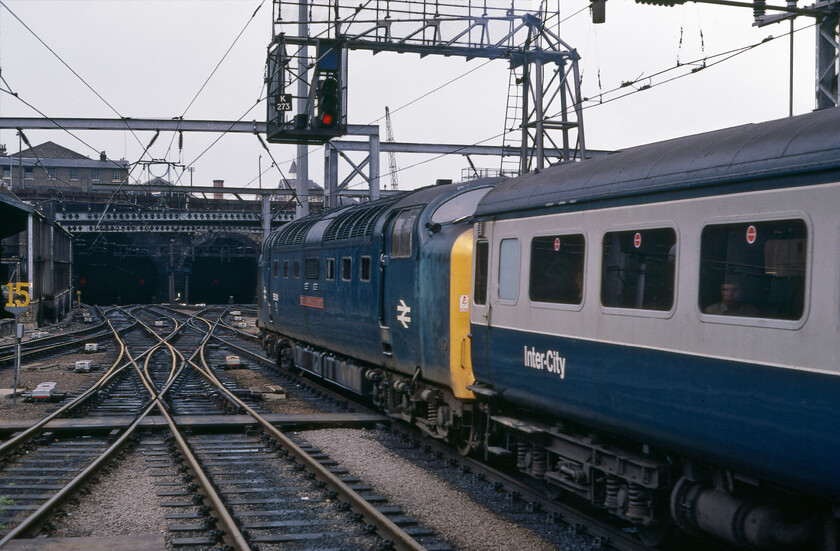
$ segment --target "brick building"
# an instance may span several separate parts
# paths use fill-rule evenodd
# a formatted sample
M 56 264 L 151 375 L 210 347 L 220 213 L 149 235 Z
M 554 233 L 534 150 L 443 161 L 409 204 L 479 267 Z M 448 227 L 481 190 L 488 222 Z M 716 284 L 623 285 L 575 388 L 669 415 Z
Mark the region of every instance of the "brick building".
M 44 143 L 8 156 L 0 151 L 0 185 L 15 192 L 29 190 L 61 190 L 88 193 L 95 190 L 92 186 L 99 183 L 121 183 L 128 177 L 128 163 L 125 159 L 116 160 L 108 159 L 104 151 L 98 159 L 92 159 L 52 142 Z

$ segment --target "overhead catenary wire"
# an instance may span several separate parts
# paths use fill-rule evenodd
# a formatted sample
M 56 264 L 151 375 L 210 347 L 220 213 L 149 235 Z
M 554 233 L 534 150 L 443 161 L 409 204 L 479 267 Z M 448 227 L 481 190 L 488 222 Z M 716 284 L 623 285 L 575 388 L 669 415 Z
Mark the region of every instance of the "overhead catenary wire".
M 189 163 L 184 167 L 187 169 L 192 166 L 212 148 L 234 127 L 232 123 L 230 127 L 218 135 L 214 141 L 209 145 L 197 156 Z M 261 103 L 266 100 L 266 97 L 262 96 L 262 93 L 265 89 L 265 83 L 260 93 L 260 96 L 253 105 L 249 106 L 248 108 L 234 123 L 239 123 L 255 108 Z M 175 183 L 179 183 L 184 171 L 182 171 Z
M 276 168 L 280 174 L 281 177 L 286 186 L 292 193 L 292 198 L 284 206 L 288 205 L 291 202 L 297 202 L 298 206 L 302 204 L 296 192 L 275 160 L 273 155 L 265 142 L 259 134 L 256 134 L 257 139 L 263 148 L 268 154 L 272 161 L 272 166 Z
M 223 132 L 208 146 L 194 159 L 185 167 L 187 168 L 193 166 L 197 160 L 201 158 L 205 154 L 220 141 L 220 139 L 226 135 L 229 132 L 227 130 Z M 247 110 L 236 122 L 240 122 L 242 120 L 256 107 L 262 102 L 266 100 L 266 98 L 262 96 L 263 91 L 265 91 L 265 83 L 260 93 L 260 97 L 255 104 L 249 107 Z M 316 38 L 322 35 L 328 31 L 326 29 L 314 37 Z M 345 18 L 345 23 L 348 18 L 352 19 L 356 14 L 357 12 Z M 296 55 L 302 51 L 304 47 L 302 45 L 297 51 Z M 258 179 L 254 177 L 246 186 L 254 182 Z M 180 174 L 176 181 L 176 185 L 180 180 L 181 176 Z M 294 159 L 289 159 L 288 163 L 294 162 Z M 253 17 L 259 9 L 259 6 L 252 16 Z M 365 5 L 371 1 L 372 0 L 367 0 Z M 279 163 L 277 167 L 279 171 Z M 260 7 L 263 6 L 261 2 Z M 294 199 L 297 199 L 296 195 Z M 250 24 L 250 18 L 249 21 Z M 246 26 L 247 29 L 247 23 Z
M 36 158 L 36 162 L 34 166 L 41 168 L 46 176 L 50 180 L 55 180 L 60 182 L 71 189 L 81 191 L 80 187 L 57 177 L 52 177 L 40 156 L 36 152 L 28 138 L 21 128 L 16 129 L 23 141 L 30 150 L 32 155 Z M 22 158 L 22 151 L 17 154 Z M 7 157 L 11 159 L 14 155 Z
M 126 180 L 123 180 L 115 191 L 111 195 L 106 205 L 97 221 L 94 229 L 98 229 L 108 210 L 113 200 L 116 196 L 121 190 L 126 182 Z M 157 139 L 161 131 L 156 131 L 156 132 L 146 147 L 141 155 L 141 159 L 145 154 L 151 147 Z
M 647 76 L 643 75 L 632 80 L 623 82 L 618 86 L 590 98 L 584 98 L 583 101 L 594 101 L 594 97 L 600 99 L 598 105 L 609 103 L 636 93 L 640 92 L 690 76 L 704 70 L 720 64 L 780 38 L 789 36 L 791 31 L 778 36 L 769 36 L 757 42 L 716 54 L 699 58 L 689 62 L 683 63 L 658 71 Z M 619 91 L 670 72 L 683 69 L 693 66 L 690 71 L 658 82 L 644 85 L 631 91 L 612 98 L 604 99 L 602 97 Z M 792 31 L 799 32 L 816 26 L 818 24 L 814 23 Z M 561 113 L 557 113 L 544 118 L 544 122 L 557 116 Z M 591 108 L 596 105 L 582 105 L 583 109 Z M 721 58 L 710 63 L 709 60 Z
M 8 6 L 4 0 L 0 0 L 0 5 L 4 8 L 40 43 L 92 92 L 121 119 L 125 119 L 113 105 L 109 102 L 95 89 L 51 47 Z M 127 128 L 131 131 L 138 143 L 142 145 L 138 137 L 126 122 Z
M 238 42 L 255 18 L 257 14 L 265 3 L 266 0 L 262 0 L 256 8 L 220 59 L 216 64 L 208 76 L 202 84 L 180 116 L 178 120 L 179 125 L 195 102 L 207 86 L 222 64 Z M 175 138 L 175 132 L 170 142 L 164 157 L 168 158 L 170 152 Z M 176 129 L 176 133 L 179 131 Z
M 29 102 L 21 97 L 17 92 L 12 91 L 8 83 L 4 77 L 0 76 L 0 80 L 7 86 L 4 88 L 0 87 L 0 92 L 5 93 L 13 97 L 37 113 L 46 120 L 50 121 L 54 125 L 94 152 L 98 154 L 101 149 L 96 148 L 63 126 L 57 121 L 49 116 Z M 123 168 L 121 165 L 112 159 L 109 158 L 106 160 L 118 168 Z M 128 177 L 132 176 L 129 173 Z
M 391 114 L 396 113 L 416 103 L 479 70 L 502 57 L 502 55 L 493 58 L 489 58 L 484 62 L 478 66 L 466 71 L 444 83 L 404 104 L 392 110 Z M 386 117 L 383 115 L 367 123 L 367 125 L 373 125 L 383 120 Z M 306 154 L 310 156 L 323 149 L 326 146 L 318 146 Z M 561 21 L 564 22 L 588 8 L 583 8 Z M 559 14 L 552 13 L 546 20 L 546 25 L 555 17 L 559 18 Z M 441 154 L 431 160 L 437 159 L 455 153 Z M 293 162 L 298 158 L 297 156 L 284 162 L 287 163 Z M 348 132 L 347 136 L 353 136 L 356 132 Z M 492 139 L 504 135 L 503 133 L 488 139 Z M 402 171 L 416 165 L 409 165 L 411 166 L 399 170 Z M 483 139 L 479 144 L 488 141 Z M 389 176 L 390 172 L 384 175 Z
M 623 94 L 619 97 L 613 98 L 608 98 L 607 102 L 608 101 L 615 101 L 615 100 L 637 92 L 642 90 L 636 90 L 630 91 L 625 88 L 627 87 L 616 87 L 615 89 L 607 91 L 597 95 L 592 98 L 586 98 L 584 103 L 594 98 L 599 98 L 603 99 L 607 94 L 611 95 L 623 89 L 627 90 L 629 92 L 627 94 Z M 425 97 L 434 93 L 446 85 L 441 86 L 428 92 L 422 96 L 413 100 L 405 105 L 397 108 L 392 112 L 396 112 L 401 109 L 406 108 L 411 105 L 419 101 Z M 654 78 L 661 74 L 663 74 L 668 71 L 666 70 L 644 77 L 644 79 Z M 241 120 L 257 106 L 261 100 L 258 100 L 257 104 L 251 107 L 239 120 Z M 202 152 L 200 156 L 195 159 L 190 165 L 191 166 L 202 156 L 210 149 L 209 148 Z M 664 84 L 665 82 L 669 82 L 674 79 L 670 79 L 659 83 L 653 84 L 653 86 Z M 407 170 L 417 165 L 416 164 L 404 167 L 400 170 Z M 638 84 L 642 81 L 638 80 L 636 81 L 631 81 L 632 84 Z M 591 105 L 584 105 L 583 107 L 588 109 L 592 107 Z M 374 121 L 375 122 L 382 121 L 382 116 Z M 213 147 L 219 141 L 217 140 L 209 147 Z M 462 78 L 470 73 L 468 72 L 458 78 Z M 484 143 L 488 140 L 483 140 L 476 143 Z M 682 78 L 682 76 L 687 76 L 686 74 L 675 78 Z M 552 117 L 547 117 L 543 120 L 548 120 Z M 295 159 L 291 159 L 287 162 L 293 161 Z M 474 68 L 473 71 L 478 69 L 479 68 Z M 667 70 L 673 70 L 673 68 L 671 68 Z M 714 59 L 711 57 L 707 59 Z M 425 164 L 424 162 L 419 164 Z M 452 80 L 457 80 L 457 78 Z M 686 64 L 682 64 L 685 66 Z
M 637 93 L 693 75 L 700 71 L 720 64 L 742 54 L 750 51 L 774 40 L 786 36 L 790 33 L 786 33 L 777 37 L 767 37 L 758 42 L 716 54 L 656 72 L 647 77 L 643 77 L 616 87 L 603 93 L 606 95 L 624 89 L 631 85 L 650 78 L 661 75 L 680 68 L 684 69 L 693 65 L 697 65 L 694 69 L 686 73 L 656 83 L 633 89 L 625 94 L 587 105 L 582 105 L 581 109 L 585 110 L 597 107 Z M 472 144 L 463 146 L 451 152 L 439 154 L 427 159 L 399 168 L 400 172 L 415 168 L 451 155 L 460 154 L 457 152 L 469 147 L 482 144 L 501 137 L 510 132 L 517 132 L 521 129 L 514 129 L 505 131 L 483 139 Z M 560 112 L 544 118 L 543 122 L 548 121 L 560 115 Z M 816 23 L 795 30 L 794 32 L 799 32 L 815 26 Z M 721 59 L 712 63 L 708 63 L 709 59 L 716 58 L 726 56 Z M 390 174 L 384 174 L 379 177 L 386 177 Z M 591 97 L 584 101 L 592 101 Z M 347 186 L 354 187 L 361 184 Z
M 186 112 L 205 88 L 207 84 L 230 51 L 242 35 L 264 3 L 266 1 L 264 0 L 260 4 L 254 11 L 249 19 L 234 41 L 225 53 L 225 54 L 205 81 L 193 99 L 187 107 Z M 113 106 L 112 106 L 100 95 L 74 70 L 65 62 L 41 39 L 13 13 L 12 13 L 40 42 L 54 55 L 75 75 L 119 116 L 121 116 Z M 482 65 L 473 69 L 426 93 L 412 101 L 394 110 L 396 112 L 411 105 L 449 85 L 453 82 L 465 77 L 475 71 L 488 64 L 489 60 Z M 211 144 L 194 159 L 188 166 L 194 165 L 197 160 L 209 151 L 209 149 L 213 147 L 225 133 L 224 133 Z M 345 21 L 355 19 L 358 15 L 360 10 L 357 10 L 345 17 Z M 258 100 L 257 104 L 251 107 L 239 120 L 242 120 L 252 109 L 258 105 L 261 100 Z M 148 150 L 148 146 L 144 151 L 143 155 L 145 155 Z M 174 139 L 174 133 L 172 140 L 170 143 L 170 149 Z M 0 0 L 0 4 L 3 4 L 8 10 L 8 7 Z M 377 122 L 381 120 L 381 117 L 372 122 Z M 294 162 L 293 158 L 286 162 Z M 456 4 L 452 4 L 449 6 L 459 6 Z M 371 0 L 369 0 L 365 5 L 369 4 Z M 181 176 L 179 175 L 178 181 L 180 181 Z

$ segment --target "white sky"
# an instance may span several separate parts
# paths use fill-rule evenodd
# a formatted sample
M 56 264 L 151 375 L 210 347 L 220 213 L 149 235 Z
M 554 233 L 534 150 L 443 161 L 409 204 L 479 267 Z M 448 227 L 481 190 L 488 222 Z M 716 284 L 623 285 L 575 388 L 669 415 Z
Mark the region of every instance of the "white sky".
M 1 0 L 123 116 L 138 118 L 172 118 L 181 114 L 261 1 Z M 386 53 L 349 52 L 349 124 L 381 124 L 381 138 L 385 141 L 384 106 L 390 106 L 396 141 L 472 144 L 502 132 L 509 75 L 506 63 Z M 788 113 L 789 39 L 784 36 L 703 71 L 603 105 L 588 106 L 583 114 L 588 148 L 615 149 L 724 127 L 785 117 Z M 685 63 L 759 42 L 766 36 L 782 36 L 790 30 L 787 22 L 758 29 L 752 27 L 752 10 L 690 3 L 672 8 L 636 4 L 631 0 L 607 1 L 607 24 L 592 25 L 588 9 L 564 22 L 560 29 L 561 37 L 582 55 L 583 96 L 593 97 L 629 81 Z M 0 69 L 12 90 L 50 117 L 115 117 L 114 113 L 27 31 L 7 10 L 0 5 Z M 256 102 L 262 89 L 266 48 L 271 36 L 271 0 L 267 1 L 185 117 L 189 119 L 236 120 Z M 258 158 L 262 155 L 263 187 L 277 187 L 278 171 L 266 171 L 271 161 L 253 135 L 227 135 L 195 162 L 194 183 L 202 186 L 223 178 L 228 186 L 257 186 Z M 806 113 L 814 108 L 815 38 L 812 19 L 796 20 L 794 114 Z M 408 168 L 426 158 L 417 155 L 397 154 L 401 189 L 433 184 L 436 178 L 460 179 L 461 169 L 469 165 L 464 157 L 454 156 Z M 153 133 L 138 133 L 139 143 L 129 132 L 73 132 L 97 150 L 107 150 L 109 157 L 136 161 Z M 185 133 L 183 153 L 179 160 L 176 139 L 167 159 L 191 164 L 218 136 L 210 134 Z M 94 158 L 97 153 L 62 131 L 25 131 L 33 145 L 49 140 Z M 0 117 L 38 115 L 4 92 L 0 96 Z M 295 145 L 270 145 L 273 156 L 286 174 L 295 155 Z M 310 178 L 322 184 L 322 149 L 310 148 Z M 562 20 L 589 4 L 579 0 L 560 0 Z M 150 153 L 156 158 L 165 158 L 172 136 L 161 134 Z M 3 130 L 0 139 L 12 153 L 19 149 L 14 130 Z M 422 95 L 475 68 L 473 73 L 408 106 Z M 499 168 L 498 158 L 472 158 L 478 167 Z M 265 120 L 265 108 L 262 102 L 244 120 Z M 381 155 L 382 187 L 389 186 L 387 155 Z

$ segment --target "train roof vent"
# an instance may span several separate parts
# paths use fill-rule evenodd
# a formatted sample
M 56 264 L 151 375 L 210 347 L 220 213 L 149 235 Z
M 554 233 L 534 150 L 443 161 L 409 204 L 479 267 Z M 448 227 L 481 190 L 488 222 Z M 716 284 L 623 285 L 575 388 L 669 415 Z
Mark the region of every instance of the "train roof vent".
M 400 196 L 391 196 L 374 201 L 362 204 L 357 207 L 348 209 L 337 216 L 325 231 L 323 242 L 351 239 L 367 238 L 372 235 L 374 227 L 379 215 L 398 200 Z
M 273 245 L 278 247 L 302 244 L 308 231 L 321 217 L 310 216 L 286 224 L 278 233 Z

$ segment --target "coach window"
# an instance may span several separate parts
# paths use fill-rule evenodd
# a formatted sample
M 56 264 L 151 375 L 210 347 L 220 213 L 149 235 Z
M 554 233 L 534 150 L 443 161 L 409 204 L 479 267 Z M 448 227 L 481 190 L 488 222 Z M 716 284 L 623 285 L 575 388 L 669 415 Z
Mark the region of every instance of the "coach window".
M 349 257 L 342 258 L 341 275 L 343 281 L 350 281 L 352 274 L 352 259 Z
M 391 243 L 390 254 L 391 258 L 410 258 L 412 254 L 412 239 L 415 221 L 420 212 L 422 207 L 417 207 L 401 212 L 394 221 L 391 233 Z
M 293 275 L 296 280 L 300 277 L 300 265 L 299 261 L 295 260 L 293 263 Z
M 273 278 L 277 278 L 279 274 L 279 261 L 274 259 L 273 264 Z
M 583 234 L 536 236 L 531 243 L 529 295 L 531 301 L 564 304 L 580 304 L 582 300 L 585 241 Z
M 289 276 L 289 261 L 284 259 L 283 264 L 283 278 L 288 278 Z
M 792 320 L 800 319 L 803 315 L 805 300 L 806 260 L 808 244 L 807 226 L 802 219 L 781 220 L 710 225 L 702 230 L 699 289 L 699 307 L 703 313 L 715 315 Z
M 670 228 L 606 232 L 603 241 L 603 249 L 601 289 L 601 299 L 603 306 L 607 307 L 667 311 L 671 310 L 674 302 L 676 232 Z
M 326 280 L 335 280 L 335 259 L 331 258 L 327 258 L 325 265 L 325 270 L 326 274 L 325 275 Z
M 319 258 L 306 258 L 304 268 L 304 277 L 307 279 L 319 279 Z
M 368 256 L 362 256 L 360 264 L 360 281 L 370 281 L 371 275 L 371 258 Z
M 475 276 L 474 295 L 473 299 L 475 304 L 480 305 L 486 304 L 486 300 L 488 276 L 489 246 L 488 241 L 480 241 L 476 243 L 475 256 Z
M 518 294 L 520 263 L 520 247 L 519 240 L 514 238 L 502 239 L 500 245 L 499 268 L 499 298 L 505 300 L 516 300 Z

